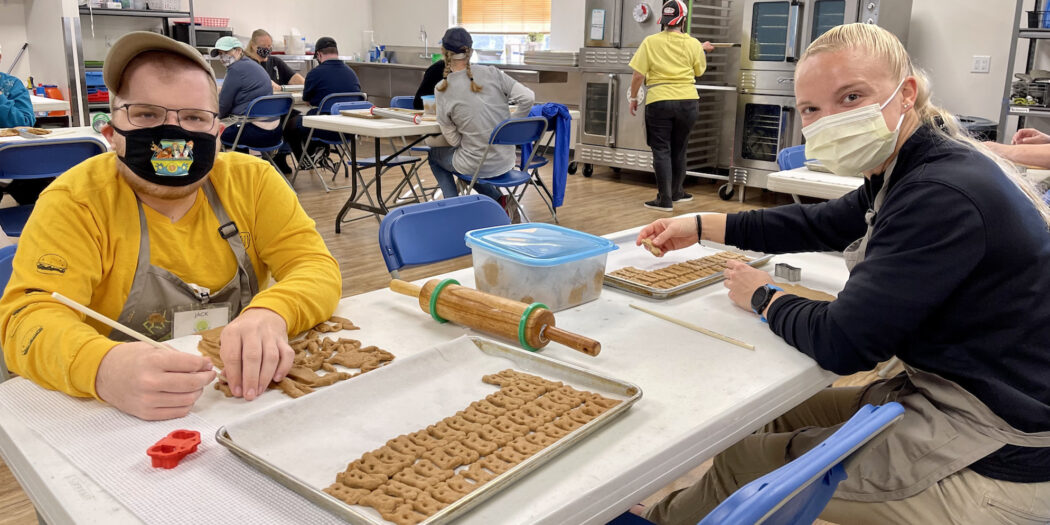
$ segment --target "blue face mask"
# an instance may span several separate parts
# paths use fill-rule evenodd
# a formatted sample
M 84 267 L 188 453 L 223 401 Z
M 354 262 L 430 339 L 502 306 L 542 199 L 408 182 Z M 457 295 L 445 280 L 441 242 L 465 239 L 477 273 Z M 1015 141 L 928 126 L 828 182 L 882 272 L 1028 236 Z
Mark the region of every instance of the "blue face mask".
M 265 59 L 269 57 L 272 51 L 270 48 L 261 47 L 256 49 L 256 53 L 260 58 Z

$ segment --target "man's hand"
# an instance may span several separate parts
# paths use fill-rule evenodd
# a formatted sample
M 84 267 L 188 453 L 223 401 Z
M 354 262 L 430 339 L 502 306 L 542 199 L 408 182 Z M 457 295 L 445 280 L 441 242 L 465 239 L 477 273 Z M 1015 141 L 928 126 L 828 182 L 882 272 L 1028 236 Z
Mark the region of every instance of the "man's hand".
M 631 100 L 630 103 L 630 114 L 635 117 L 638 106 L 638 101 L 636 100 Z
M 657 247 L 664 253 L 677 249 L 688 247 L 698 242 L 696 222 L 695 218 L 691 216 L 682 218 L 668 219 L 659 219 L 644 227 L 639 233 L 636 239 L 636 245 L 640 246 L 645 239 L 651 239 L 653 246 Z
M 1029 128 L 1025 128 L 1017 131 L 1012 139 L 1012 144 L 1043 144 L 1050 143 L 1050 136 L 1035 129 Z
M 729 298 L 738 306 L 751 312 L 751 297 L 758 288 L 766 284 L 775 284 L 768 272 L 754 268 L 747 264 L 740 261 L 729 260 L 727 264 L 727 268 L 724 272 L 724 286 L 729 289 Z M 758 313 L 762 315 L 763 311 Z
M 709 41 L 705 41 L 702 45 L 703 50 L 707 53 L 709 53 L 715 50 L 715 48 L 711 42 Z
M 96 377 L 96 392 L 100 398 L 124 412 L 146 420 L 162 420 L 183 417 L 188 413 L 207 385 L 216 377 L 210 359 L 174 350 L 162 350 L 142 341 L 118 344 L 108 352 L 100 364 Z
M 234 396 L 243 397 L 249 401 L 254 399 L 267 389 L 271 381 L 281 381 L 291 368 L 294 360 L 294 352 L 288 343 L 286 322 L 279 314 L 264 308 L 252 308 L 246 310 L 222 330 L 220 345 L 220 356 L 224 365 L 223 373 Z

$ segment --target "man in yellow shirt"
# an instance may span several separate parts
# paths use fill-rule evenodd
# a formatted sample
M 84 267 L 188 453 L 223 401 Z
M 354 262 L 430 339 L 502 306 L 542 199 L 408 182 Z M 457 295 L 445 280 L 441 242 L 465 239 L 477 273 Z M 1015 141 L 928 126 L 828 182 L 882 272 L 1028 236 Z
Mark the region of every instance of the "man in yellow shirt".
M 43 192 L 19 242 L 10 283 L 0 303 L 0 341 L 11 370 L 47 388 L 82 397 L 95 397 L 142 419 L 167 419 L 185 416 L 215 375 L 208 359 L 139 342 L 124 342 L 127 338 L 51 299 L 54 290 L 159 341 L 228 322 L 220 340 L 225 376 L 234 394 L 251 401 L 290 370 L 294 354 L 287 338 L 331 316 L 341 294 L 340 270 L 293 192 L 266 162 L 238 153 L 219 153 L 216 138 L 224 129 L 216 117 L 218 108 L 216 83 L 210 66 L 195 49 L 157 34 L 136 31 L 118 40 L 105 58 L 104 79 L 112 94 L 112 124 L 103 131 L 114 151 L 91 158 L 62 175 Z M 266 287 L 272 274 L 277 283 Z
M 680 0 L 671 0 L 663 4 L 661 15 L 662 31 L 644 39 L 629 64 L 634 71 L 629 91 L 630 113 L 635 115 L 639 101 L 638 91 L 644 80 L 647 90 L 645 97 L 645 118 L 647 141 L 652 151 L 658 194 L 656 199 L 645 203 L 645 207 L 662 211 L 673 211 L 673 202 L 692 201 L 692 196 L 684 191 L 686 146 L 689 134 L 698 116 L 698 95 L 694 86 L 694 78 L 702 75 L 706 69 L 705 53 L 715 50 L 709 41 L 703 43 L 683 32 L 688 13 L 686 5 Z

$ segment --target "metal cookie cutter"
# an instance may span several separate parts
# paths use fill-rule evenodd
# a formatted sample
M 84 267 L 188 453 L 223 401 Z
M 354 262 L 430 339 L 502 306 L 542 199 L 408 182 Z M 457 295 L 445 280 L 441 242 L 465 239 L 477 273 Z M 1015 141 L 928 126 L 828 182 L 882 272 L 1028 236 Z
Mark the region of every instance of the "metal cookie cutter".
M 801 278 L 801 268 L 796 267 L 783 263 L 777 263 L 775 266 L 775 276 L 786 279 L 790 282 L 798 282 Z

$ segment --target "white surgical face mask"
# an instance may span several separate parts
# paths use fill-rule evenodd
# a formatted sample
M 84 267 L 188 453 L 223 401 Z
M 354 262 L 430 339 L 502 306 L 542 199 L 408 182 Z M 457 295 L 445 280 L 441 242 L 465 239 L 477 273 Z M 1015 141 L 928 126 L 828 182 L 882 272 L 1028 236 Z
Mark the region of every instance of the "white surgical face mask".
M 842 176 L 863 176 L 863 172 L 871 170 L 883 163 L 892 153 L 896 145 L 901 125 L 904 117 L 903 112 L 893 132 L 887 128 L 882 111 L 896 95 L 903 84 L 903 79 L 883 105 L 873 104 L 836 114 L 823 117 L 803 128 L 802 132 L 806 139 L 805 153 L 807 158 L 819 160 L 822 164 L 834 173 Z
M 230 54 L 221 54 L 219 57 L 220 62 L 225 66 L 228 67 L 233 63 L 237 61 L 234 56 Z

